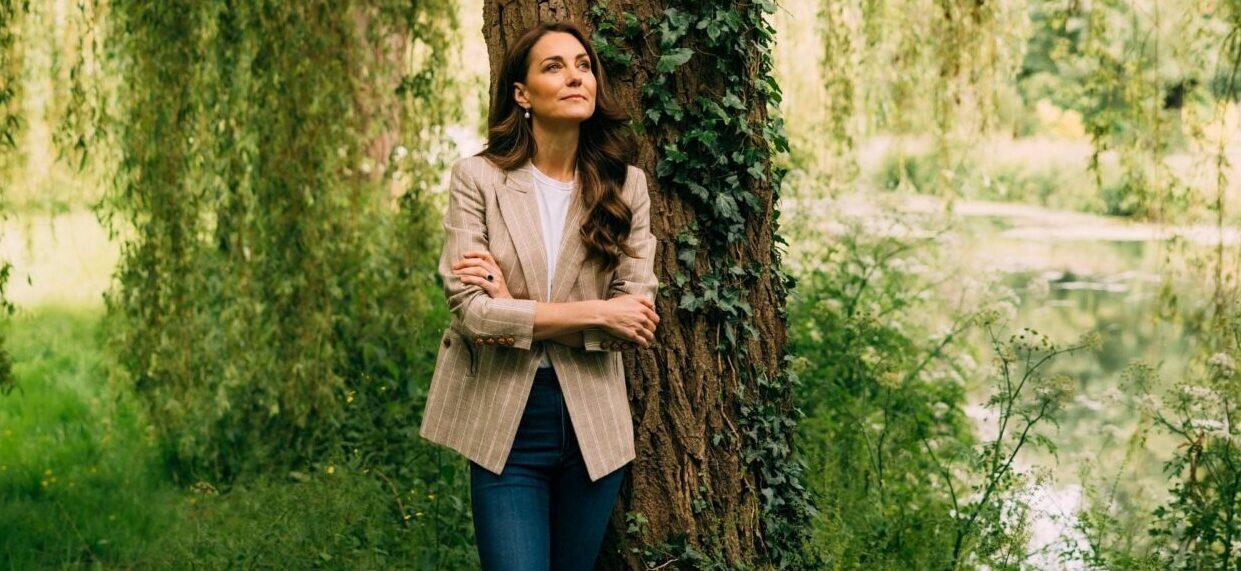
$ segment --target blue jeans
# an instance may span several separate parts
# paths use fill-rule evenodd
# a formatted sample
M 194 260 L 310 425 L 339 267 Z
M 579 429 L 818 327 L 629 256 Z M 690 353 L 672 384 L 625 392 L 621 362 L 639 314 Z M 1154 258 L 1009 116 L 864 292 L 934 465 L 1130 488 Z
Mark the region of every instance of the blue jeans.
M 483 569 L 487 571 L 535 571 L 560 570 L 582 571 L 592 569 L 603 539 L 627 465 L 591 483 L 589 479 L 554 368 L 539 368 L 511 450 L 501 475 L 497 475 L 470 461 L 471 505 L 477 546 Z

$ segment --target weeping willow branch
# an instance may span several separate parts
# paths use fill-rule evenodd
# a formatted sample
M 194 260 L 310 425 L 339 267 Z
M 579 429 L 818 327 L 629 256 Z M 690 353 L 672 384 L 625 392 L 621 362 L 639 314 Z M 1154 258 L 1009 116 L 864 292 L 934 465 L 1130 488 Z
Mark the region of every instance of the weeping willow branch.
M 106 294 L 112 342 L 133 387 L 146 403 L 178 476 L 227 480 L 250 470 L 276 470 L 316 459 L 375 429 L 371 415 L 348 415 L 347 401 L 390 403 L 397 387 L 413 386 L 417 349 L 407 341 L 428 325 L 425 289 L 432 224 L 423 192 L 436 181 L 441 157 L 448 154 L 442 128 L 450 117 L 451 82 L 446 71 L 455 37 L 455 9 L 445 0 L 274 1 L 111 0 L 102 23 L 109 68 L 117 74 L 115 117 L 96 115 L 118 152 L 117 174 L 104 199 L 104 210 L 134 231 L 123 247 L 115 288 Z
M 16 155 L 16 136 L 21 128 L 19 104 L 21 57 L 18 37 L 23 15 L 28 11 L 28 2 L 13 0 L 0 0 L 0 174 L 6 173 L 11 167 L 12 157 Z M 11 357 L 4 346 L 4 336 L 0 333 L 0 393 L 7 394 L 14 388 Z M 13 313 L 14 307 L 4 294 L 13 265 L 6 260 L 0 260 L 0 312 L 7 317 Z M 0 185 L 0 203 L 6 198 L 7 189 Z M 0 221 L 5 218 L 0 210 Z
M 834 179 L 845 178 L 834 186 L 844 186 L 856 176 L 855 143 L 859 139 L 884 133 L 906 135 L 933 132 L 936 151 L 951 165 L 962 159 L 981 135 L 995 129 L 1002 95 L 1011 88 L 1022 60 L 1028 27 L 1027 1 L 981 2 L 974 0 L 900 0 L 892 3 L 867 0 L 822 0 L 819 13 L 824 45 L 822 65 L 829 109 L 823 131 L 829 135 L 830 152 L 840 155 L 840 172 L 831 174 Z

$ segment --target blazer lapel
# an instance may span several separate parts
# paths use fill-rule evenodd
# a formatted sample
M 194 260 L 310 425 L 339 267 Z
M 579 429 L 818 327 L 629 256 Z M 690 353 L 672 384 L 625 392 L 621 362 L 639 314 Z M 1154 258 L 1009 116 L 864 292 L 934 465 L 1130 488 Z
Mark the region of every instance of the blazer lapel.
M 545 253 L 537 195 L 534 191 L 532 176 L 526 168 L 530 161 L 516 170 L 507 171 L 503 190 L 497 197 L 503 219 L 516 248 L 518 257 L 528 289 L 533 300 L 547 302 L 546 293 L 547 262 Z
M 580 230 L 585 214 L 580 189 L 575 189 L 566 215 L 566 219 L 552 283 L 551 301 L 562 301 L 567 293 L 567 289 L 579 273 L 585 254 L 585 248 L 580 236 Z
M 533 177 L 529 169 L 531 163 L 528 159 L 521 167 L 506 172 L 504 190 L 497 198 L 503 218 L 516 247 L 528 288 L 535 300 L 545 302 L 561 300 L 566 293 L 566 288 L 573 282 L 570 278 L 576 276 L 585 257 L 585 248 L 579 236 L 579 230 L 585 215 L 585 209 L 581 202 L 580 188 L 574 191 L 567 214 L 553 278 L 550 300 L 547 296 L 547 262 L 537 193 L 534 190 Z

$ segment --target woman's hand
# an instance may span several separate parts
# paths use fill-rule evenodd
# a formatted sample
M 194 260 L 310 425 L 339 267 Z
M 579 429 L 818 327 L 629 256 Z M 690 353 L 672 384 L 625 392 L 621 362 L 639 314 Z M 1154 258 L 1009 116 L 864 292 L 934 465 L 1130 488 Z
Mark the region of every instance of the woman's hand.
M 636 342 L 643 348 L 648 347 L 653 340 L 656 327 L 660 320 L 654 309 L 654 304 L 644 297 L 630 294 L 625 294 L 605 300 L 602 306 L 603 320 L 602 327 L 610 334 Z
M 489 252 L 483 251 L 471 251 L 463 254 L 462 258 L 452 264 L 452 273 L 460 278 L 465 283 L 479 285 L 493 298 L 512 298 L 501 270 Z

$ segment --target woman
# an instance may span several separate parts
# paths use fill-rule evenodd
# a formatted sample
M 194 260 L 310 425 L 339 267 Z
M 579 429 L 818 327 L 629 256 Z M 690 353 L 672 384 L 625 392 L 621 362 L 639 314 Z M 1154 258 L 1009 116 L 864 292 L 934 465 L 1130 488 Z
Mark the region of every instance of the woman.
M 509 47 L 490 107 L 488 149 L 454 164 L 439 271 L 454 319 L 442 338 L 420 431 L 422 437 L 454 449 L 469 458 L 472 512 L 481 563 L 488 570 L 592 569 L 628 463 L 635 458 L 632 423 L 620 350 L 651 345 L 659 318 L 653 306 L 658 285 L 653 266 L 656 242 L 649 229 L 649 199 L 644 171 L 626 163 L 635 148 L 624 114 L 616 111 L 595 53 L 579 28 L 564 22 L 533 27 Z

